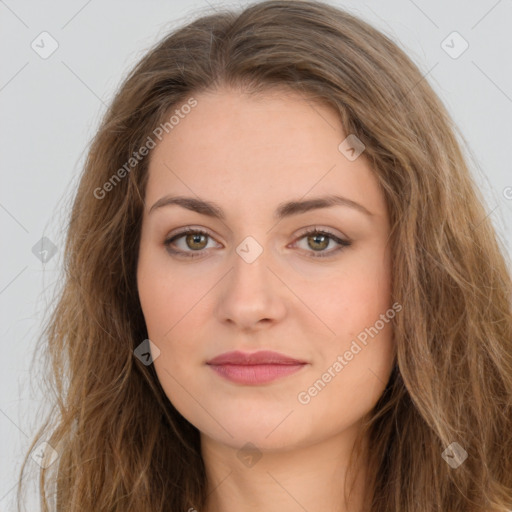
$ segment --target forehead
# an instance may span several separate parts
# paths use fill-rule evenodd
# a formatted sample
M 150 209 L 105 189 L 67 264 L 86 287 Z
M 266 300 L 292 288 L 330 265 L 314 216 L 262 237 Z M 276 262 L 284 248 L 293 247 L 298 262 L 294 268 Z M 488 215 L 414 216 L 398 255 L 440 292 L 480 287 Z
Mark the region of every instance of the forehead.
M 226 202 L 237 212 L 246 205 L 262 208 L 293 198 L 301 198 L 308 194 L 314 195 L 338 193 L 358 202 L 372 205 L 368 209 L 378 212 L 385 208 L 384 200 L 373 172 L 363 154 L 354 161 L 348 160 L 338 148 L 346 136 L 337 113 L 329 107 L 293 91 L 274 91 L 252 95 L 237 91 L 226 89 L 193 95 L 197 103 L 162 139 L 150 155 L 149 178 L 146 193 L 149 202 L 154 202 L 164 194 L 175 193 L 198 196 Z

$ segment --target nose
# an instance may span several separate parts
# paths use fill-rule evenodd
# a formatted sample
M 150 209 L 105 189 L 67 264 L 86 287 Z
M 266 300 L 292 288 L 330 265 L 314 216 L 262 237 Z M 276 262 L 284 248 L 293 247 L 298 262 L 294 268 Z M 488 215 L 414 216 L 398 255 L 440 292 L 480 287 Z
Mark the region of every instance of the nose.
M 287 309 L 287 296 L 290 292 L 280 279 L 274 270 L 270 268 L 271 263 L 267 257 L 267 252 L 263 251 L 254 261 L 246 259 L 235 252 L 233 259 L 233 266 L 221 285 L 220 292 L 217 298 L 217 305 L 215 313 L 220 322 L 232 324 L 245 331 L 260 329 L 279 322 L 285 317 Z

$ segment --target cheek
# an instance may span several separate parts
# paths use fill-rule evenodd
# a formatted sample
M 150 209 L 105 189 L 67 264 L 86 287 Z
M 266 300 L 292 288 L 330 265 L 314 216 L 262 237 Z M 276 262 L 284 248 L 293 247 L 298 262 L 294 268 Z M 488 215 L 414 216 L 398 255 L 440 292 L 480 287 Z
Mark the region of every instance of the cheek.
M 318 375 L 301 391 L 298 409 L 299 414 L 314 423 L 316 418 L 321 418 L 321 424 L 316 427 L 322 431 L 323 436 L 332 435 L 356 423 L 372 410 L 384 391 L 392 370 L 393 358 L 393 350 L 389 333 L 382 331 L 365 346 L 360 344 L 359 352 L 353 355 L 350 361 L 345 359 L 346 363 L 341 371 L 337 372 L 332 366 L 336 358 L 323 368 L 324 373 Z M 330 366 L 332 371 L 327 371 Z
M 398 314 L 391 302 L 391 290 L 389 268 L 386 261 L 374 259 L 367 265 L 353 266 L 350 271 L 329 282 L 329 293 L 317 291 L 311 300 L 320 307 L 319 311 L 323 321 L 336 333 L 329 337 L 317 337 L 317 363 L 315 372 L 303 388 L 299 403 L 308 418 L 319 417 L 333 432 L 359 419 L 372 409 L 384 390 L 392 370 L 395 353 L 392 326 L 394 317 Z
M 138 292 L 149 338 L 160 350 L 159 356 L 154 359 L 154 366 L 163 388 L 169 398 L 176 406 L 175 399 L 183 396 L 183 388 L 189 388 L 193 373 L 202 363 L 202 355 L 198 349 L 197 340 L 201 338 L 202 328 L 200 319 L 206 319 L 210 317 L 204 309 L 207 305 L 205 294 L 215 284 L 215 279 L 204 274 L 190 271 L 177 272 L 175 268 L 170 268 L 169 260 L 159 252 L 148 250 L 141 252 L 137 272 Z
M 350 270 L 335 276 L 323 290 L 317 289 L 310 299 L 312 304 L 318 305 L 318 316 L 334 331 L 330 336 L 317 338 L 317 355 L 321 364 L 321 370 L 331 368 L 332 378 L 328 373 L 323 380 L 321 373 L 316 377 L 328 383 L 329 391 L 322 393 L 324 397 L 316 402 L 319 407 L 322 402 L 328 405 L 330 399 L 335 400 L 340 397 L 349 404 L 357 408 L 357 404 L 352 402 L 359 400 L 364 396 L 368 404 L 382 392 L 388 380 L 394 358 L 394 349 L 392 323 L 397 313 L 391 304 L 391 282 L 389 258 L 382 252 L 375 251 L 365 258 L 361 257 L 347 265 Z M 342 361 L 338 361 L 338 356 L 342 356 Z
M 332 330 L 341 339 L 347 340 L 347 336 L 357 336 L 360 332 L 374 324 L 391 306 L 391 279 L 389 262 L 386 255 L 381 252 L 368 256 L 359 254 L 346 263 L 340 272 L 332 272 L 328 279 L 317 281 L 317 286 L 310 286 L 304 289 L 301 293 L 308 298 L 308 303 L 313 305 L 318 315 Z
M 147 254 L 141 253 L 137 275 L 139 297 L 150 339 L 156 343 L 168 344 L 168 340 L 175 338 L 175 333 L 188 323 L 201 309 L 203 296 L 212 285 L 207 276 L 185 270 L 177 272 L 176 267 L 171 267 L 168 256 L 155 253 L 147 250 Z M 188 330 L 192 327 L 188 325 Z
M 181 322 L 186 321 L 187 314 L 193 307 L 195 295 L 189 290 L 171 285 L 162 280 L 155 282 L 145 281 L 139 289 L 139 296 L 150 339 L 154 340 L 158 344 L 163 343 L 167 343 L 167 339 L 174 335 L 175 330 L 178 329 Z
M 165 275 L 154 268 L 151 272 L 141 272 L 139 280 L 139 296 L 147 328 L 149 338 L 160 350 L 159 356 L 154 359 L 153 363 L 159 381 L 168 399 L 179 412 L 187 418 L 193 417 L 197 412 L 194 406 L 194 402 L 185 390 L 190 390 L 194 396 L 199 394 L 193 391 L 197 369 L 194 363 L 199 367 L 201 361 L 194 342 L 195 338 L 194 332 L 197 328 L 193 320 L 197 310 L 201 306 L 200 299 L 202 295 L 199 291 L 174 280 L 170 277 L 171 273 Z
M 190 382 L 202 363 L 202 354 L 198 347 L 198 341 L 201 337 L 201 328 L 198 322 L 198 315 L 203 315 L 200 308 L 204 307 L 200 299 L 204 295 L 193 289 L 166 283 L 162 279 L 151 283 L 147 283 L 147 288 L 140 291 L 141 302 L 144 313 L 149 339 L 159 348 L 160 354 L 154 361 L 155 369 L 164 390 L 171 401 L 176 406 L 175 398 L 180 397 L 184 389 L 190 388 Z

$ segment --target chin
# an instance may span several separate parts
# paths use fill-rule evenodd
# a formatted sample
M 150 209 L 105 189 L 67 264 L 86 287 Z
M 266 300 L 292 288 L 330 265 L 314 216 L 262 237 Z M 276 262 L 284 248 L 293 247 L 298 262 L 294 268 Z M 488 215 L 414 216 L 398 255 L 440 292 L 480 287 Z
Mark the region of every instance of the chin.
M 217 442 L 229 446 L 238 451 L 243 452 L 259 451 L 260 452 L 273 452 L 286 451 L 297 448 L 301 445 L 301 439 L 300 434 L 291 430 L 287 430 L 280 433 L 272 433 L 269 437 L 267 431 L 263 432 L 257 429 L 251 428 L 241 429 L 240 427 L 232 439 L 229 435 L 225 434 L 220 437 L 212 437 Z
M 220 443 L 231 446 L 237 449 L 242 449 L 247 443 L 251 443 L 262 451 L 271 450 L 289 449 L 299 445 L 302 438 L 307 436 L 300 431 L 300 426 L 291 421 L 292 414 L 286 419 L 287 414 L 271 415 L 272 414 L 263 415 L 260 411 L 259 415 L 238 415 L 235 419 L 227 415 L 217 415 L 212 413 L 214 417 L 223 417 L 222 428 L 214 420 L 204 423 L 204 418 L 198 422 L 194 422 L 192 417 L 188 420 L 196 426 L 202 434 Z

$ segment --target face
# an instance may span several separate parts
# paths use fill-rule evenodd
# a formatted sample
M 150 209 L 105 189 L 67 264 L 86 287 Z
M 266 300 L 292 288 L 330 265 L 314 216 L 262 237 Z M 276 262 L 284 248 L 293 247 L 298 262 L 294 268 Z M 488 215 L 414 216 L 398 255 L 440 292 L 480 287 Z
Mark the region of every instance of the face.
M 151 152 L 137 274 L 138 289 L 149 338 L 156 348 L 153 364 L 166 395 L 178 411 L 207 438 L 237 448 L 251 442 L 263 450 L 309 446 L 353 428 L 372 408 L 384 390 L 395 358 L 390 320 L 398 310 L 390 301 L 389 222 L 385 200 L 365 156 L 338 148 L 346 137 L 336 113 L 323 104 L 308 102 L 294 93 L 266 93 L 254 98 L 228 89 L 194 95 L 197 105 L 168 132 Z M 206 364 L 218 355 L 234 350 L 252 354 L 264 350 L 275 351 L 303 363 L 282 374 L 283 364 L 254 368 Z M 348 201 L 328 206 L 308 201 L 338 195 Z M 227 370 L 248 381 L 235 381 L 226 377 Z M 178 196 L 194 199 L 180 204 L 169 200 Z M 273 370 L 279 374 L 272 381 L 262 379 Z

